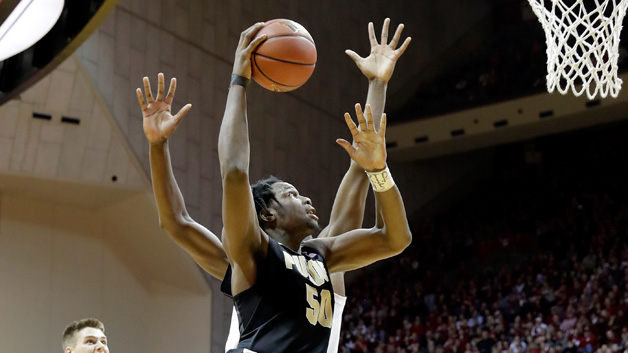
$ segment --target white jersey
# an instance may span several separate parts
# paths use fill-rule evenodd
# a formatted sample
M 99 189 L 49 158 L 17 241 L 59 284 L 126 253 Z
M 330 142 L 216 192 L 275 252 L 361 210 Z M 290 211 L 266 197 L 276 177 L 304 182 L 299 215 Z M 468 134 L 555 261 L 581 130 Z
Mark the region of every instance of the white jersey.
M 342 315 L 345 305 L 346 301 L 346 297 L 338 294 L 334 293 L 334 308 L 332 322 L 332 326 L 328 348 L 326 353 L 336 353 L 338 352 L 342 319 Z
M 338 351 L 342 319 L 342 315 L 346 301 L 346 297 L 334 293 L 334 306 L 331 333 L 327 353 L 337 353 Z M 236 348 L 240 338 L 239 323 L 235 308 L 232 311 L 232 316 L 230 325 L 230 329 L 226 343 L 225 352 Z

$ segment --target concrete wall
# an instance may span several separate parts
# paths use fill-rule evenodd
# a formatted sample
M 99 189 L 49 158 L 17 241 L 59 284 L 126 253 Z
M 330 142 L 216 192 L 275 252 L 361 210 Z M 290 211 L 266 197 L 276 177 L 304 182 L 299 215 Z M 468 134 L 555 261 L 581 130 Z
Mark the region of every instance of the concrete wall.
M 159 228 L 148 176 L 77 58 L 72 56 L 53 72 L 14 100 L 0 107 L 0 118 L 4 125 L 0 132 L 0 332 L 0 351 L 61 351 L 61 335 L 65 326 L 75 320 L 91 316 L 97 317 L 105 323 L 113 351 L 142 351 L 169 352 L 182 348 L 190 352 L 209 352 L 211 342 L 211 288 L 193 261 L 169 240 Z
M 211 294 L 207 291 L 182 289 L 146 276 L 119 254 L 120 243 L 113 240 L 112 233 L 120 231 L 112 226 L 111 212 L 100 209 L 88 209 L 11 196 L 1 196 L 0 201 L 0 311 L 0 351 L 43 352 L 61 352 L 61 335 L 66 325 L 82 317 L 97 317 L 105 323 L 111 352 L 170 352 L 180 350 L 188 352 L 208 352 L 210 343 Z M 128 229 L 126 233 L 117 236 L 132 237 L 135 229 Z

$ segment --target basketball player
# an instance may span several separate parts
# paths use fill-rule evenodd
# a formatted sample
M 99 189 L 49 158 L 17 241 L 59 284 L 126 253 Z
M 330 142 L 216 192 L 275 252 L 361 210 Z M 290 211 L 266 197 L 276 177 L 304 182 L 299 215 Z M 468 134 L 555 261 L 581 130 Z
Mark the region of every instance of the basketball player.
M 366 114 L 356 105 L 359 127 L 354 124 L 349 114 L 344 115 L 354 139 L 353 144 L 341 139 L 336 140 L 357 164 L 368 173 L 380 208 L 376 226 L 371 229 L 357 229 L 332 237 L 303 240 L 318 231 L 318 217 L 310 199 L 299 194 L 293 185 L 274 178 L 265 179 L 250 187 L 248 173 L 250 152 L 246 111 L 246 86 L 251 76 L 251 54 L 266 37 L 252 38 L 264 23 L 259 23 L 242 32 L 235 57 L 231 84 L 219 137 L 219 156 L 223 188 L 223 245 L 230 264 L 221 290 L 233 297 L 243 330 L 238 347 L 231 353 L 260 352 L 326 352 L 332 323 L 333 292 L 329 274 L 358 268 L 399 253 L 409 245 L 411 237 L 401 196 L 386 166 L 385 133 L 385 115 L 382 115 L 380 130 L 376 132 L 370 106 L 366 105 Z M 392 49 L 398 43 L 393 38 Z
M 173 79 L 168 94 L 164 100 L 163 74 L 159 74 L 158 100 L 153 101 L 148 79 L 143 79 L 149 105 L 144 104 L 142 92 L 138 88 L 138 98 L 143 111 L 145 132 L 150 144 L 151 173 L 153 180 L 153 187 L 159 211 L 161 225 L 174 240 L 189 253 L 200 266 L 213 276 L 222 280 L 228 264 L 225 253 L 217 237 L 208 230 L 191 219 L 187 213 L 184 202 L 173 175 L 169 154 L 167 140 L 189 107 L 185 107 L 174 118 L 169 112 L 177 82 Z M 396 52 L 394 46 L 399 40 L 404 25 L 399 26 L 391 43 L 387 43 L 389 19 L 385 19 L 382 34 L 382 43 L 378 44 L 374 33 L 373 24 L 369 23 L 369 38 L 371 45 L 371 54 L 363 59 L 349 49 L 347 53 L 369 80 L 369 91 L 366 104 L 371 104 L 378 117 L 383 110 L 387 83 L 392 75 L 396 61 L 410 42 L 409 37 Z M 353 161 L 342 182 L 335 199 L 329 226 L 321 232 L 320 237 L 333 236 L 361 226 L 368 183 L 368 179 L 362 170 Z M 329 347 L 329 352 L 337 352 L 342 311 L 345 303 L 343 273 L 336 273 L 331 276 L 335 292 L 334 327 Z M 238 323 L 233 319 L 226 349 L 235 347 L 239 337 Z M 379 126 L 378 118 L 375 126 Z
M 63 334 L 62 345 L 65 353 L 88 353 L 101 352 L 108 353 L 107 339 L 104 334 L 105 328 L 103 323 L 96 319 L 91 318 L 87 318 L 79 321 L 76 321 L 66 327 Z

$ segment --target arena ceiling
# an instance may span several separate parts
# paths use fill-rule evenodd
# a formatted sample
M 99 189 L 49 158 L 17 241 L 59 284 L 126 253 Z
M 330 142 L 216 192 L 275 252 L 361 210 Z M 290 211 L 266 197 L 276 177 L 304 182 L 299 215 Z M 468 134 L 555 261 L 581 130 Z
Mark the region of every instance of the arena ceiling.
M 374 20 L 378 35 L 383 18 L 391 17 L 391 34 L 398 23 L 405 23 L 404 36 L 412 36 L 413 40 L 409 49 L 399 61 L 388 91 L 387 111 L 391 117 L 391 127 L 397 125 L 403 130 L 406 123 L 432 119 L 545 93 L 545 75 L 546 69 L 545 38 L 540 24 L 532 12 L 527 0 L 477 0 L 472 2 L 461 0 L 404 0 L 391 2 L 380 0 L 350 0 L 341 2 L 326 0 L 310 4 L 300 4 L 305 10 L 303 23 L 315 38 L 328 38 L 331 32 L 337 40 L 318 44 L 320 67 L 337 62 L 337 56 L 350 47 L 363 56 L 368 52 L 368 42 L 364 28 L 365 18 Z M 118 0 L 67 0 L 61 19 L 51 32 L 36 45 L 21 54 L 0 62 L 0 104 L 14 97 L 45 75 L 76 49 L 116 4 Z M 6 16 L 19 0 L 5 0 L 0 3 L 0 21 Z M 268 6 L 292 6 L 289 0 L 268 1 Z M 451 131 L 461 130 L 454 124 L 445 128 Z M 243 8 L 252 4 L 247 0 L 240 0 Z M 347 58 L 345 64 L 348 71 L 353 64 Z M 559 101 L 561 96 L 555 93 L 550 97 Z M 412 137 L 422 142 L 423 135 Z M 336 113 L 331 107 L 328 112 Z M 148 1 L 137 1 L 144 4 Z

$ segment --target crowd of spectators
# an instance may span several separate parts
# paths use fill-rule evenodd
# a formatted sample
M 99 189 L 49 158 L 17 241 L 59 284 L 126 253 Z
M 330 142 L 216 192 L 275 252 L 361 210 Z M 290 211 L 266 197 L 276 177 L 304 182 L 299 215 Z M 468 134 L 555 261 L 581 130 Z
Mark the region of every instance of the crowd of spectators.
M 479 183 L 468 197 L 440 215 L 412 221 L 414 238 L 412 246 L 399 256 L 360 272 L 348 285 L 348 302 L 344 314 L 340 353 L 407 353 L 605 353 L 628 352 L 628 215 L 628 164 L 624 162 L 628 154 L 628 126 L 624 124 L 597 131 L 545 138 L 534 142 L 535 153 L 543 157 L 526 161 L 523 145 L 497 148 L 494 177 Z

